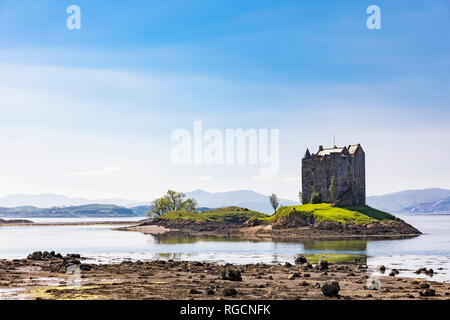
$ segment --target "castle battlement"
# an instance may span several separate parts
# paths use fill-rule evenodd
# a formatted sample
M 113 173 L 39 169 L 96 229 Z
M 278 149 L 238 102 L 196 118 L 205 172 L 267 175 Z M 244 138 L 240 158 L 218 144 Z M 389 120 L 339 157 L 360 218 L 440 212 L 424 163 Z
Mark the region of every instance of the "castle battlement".
M 311 194 L 315 192 L 320 194 L 323 202 L 327 202 L 342 206 L 360 204 L 365 204 L 366 197 L 365 188 L 365 154 L 360 144 L 341 147 L 323 148 L 323 146 L 319 146 L 318 152 L 311 154 L 308 148 L 302 160 L 302 193 L 303 203 L 308 203 L 311 199 Z

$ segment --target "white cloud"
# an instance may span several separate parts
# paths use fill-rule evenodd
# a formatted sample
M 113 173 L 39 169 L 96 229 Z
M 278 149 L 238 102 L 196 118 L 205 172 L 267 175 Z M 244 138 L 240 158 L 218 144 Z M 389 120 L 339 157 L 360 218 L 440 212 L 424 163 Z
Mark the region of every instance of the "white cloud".
M 283 182 L 300 182 L 300 176 L 293 176 L 289 177 L 285 177 L 283 180 Z
M 86 177 L 98 177 L 115 176 L 121 172 L 121 168 L 113 166 L 109 166 L 102 169 L 95 171 L 96 170 L 91 171 L 87 171 L 75 172 L 67 173 L 65 174 L 71 176 Z
M 212 179 L 212 177 L 210 176 L 202 176 L 197 179 L 200 181 L 211 181 Z

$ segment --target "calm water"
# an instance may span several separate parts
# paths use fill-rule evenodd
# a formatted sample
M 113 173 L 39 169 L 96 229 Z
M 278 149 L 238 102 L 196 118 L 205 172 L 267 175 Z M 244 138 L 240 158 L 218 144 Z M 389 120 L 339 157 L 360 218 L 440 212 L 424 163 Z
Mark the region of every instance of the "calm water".
M 412 272 L 419 267 L 433 268 L 436 272 L 432 279 L 442 281 L 450 281 L 450 215 L 403 215 L 402 218 L 422 231 L 424 235 L 412 239 L 381 241 L 367 241 L 359 240 L 341 241 L 261 242 L 211 237 L 176 237 L 164 235 L 157 237 L 134 232 L 127 232 L 110 230 L 113 226 L 104 225 L 86 226 L 40 226 L 30 227 L 22 226 L 0 227 L 0 258 L 23 258 L 33 251 L 54 251 L 63 253 L 78 253 L 91 258 L 93 262 L 118 262 L 124 259 L 168 259 L 213 261 L 220 263 L 255 263 L 259 262 L 270 263 L 293 262 L 295 255 L 299 253 L 346 254 L 364 255 L 369 266 L 385 265 L 389 268 L 398 268 L 402 276 L 427 277 L 426 275 L 417 276 Z M 36 222 L 66 222 L 99 221 L 99 219 L 73 218 L 43 219 L 30 219 Z M 117 219 L 103 219 L 107 221 L 117 221 Z

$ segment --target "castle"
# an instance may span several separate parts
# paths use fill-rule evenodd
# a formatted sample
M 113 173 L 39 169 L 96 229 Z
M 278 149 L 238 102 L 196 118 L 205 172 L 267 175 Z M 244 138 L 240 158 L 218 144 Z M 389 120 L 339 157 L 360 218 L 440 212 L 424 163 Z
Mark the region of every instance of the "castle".
M 302 203 L 309 203 L 311 200 L 311 194 L 314 192 L 319 194 L 323 202 L 333 203 L 335 206 L 358 205 L 365 204 L 366 199 L 365 184 L 365 154 L 360 144 L 344 147 L 335 147 L 325 149 L 320 145 L 317 154 L 310 154 L 308 148 L 302 160 Z

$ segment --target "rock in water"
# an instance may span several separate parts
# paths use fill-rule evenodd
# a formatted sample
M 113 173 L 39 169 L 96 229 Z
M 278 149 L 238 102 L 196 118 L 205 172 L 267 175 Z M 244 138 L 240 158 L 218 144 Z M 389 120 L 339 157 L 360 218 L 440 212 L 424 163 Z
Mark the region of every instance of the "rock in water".
M 235 270 L 227 269 L 226 271 L 222 272 L 222 280 L 237 281 L 242 281 L 241 272 L 237 270 Z
M 340 287 L 338 282 L 334 280 L 328 280 L 323 283 L 321 287 L 322 292 L 325 296 L 330 297 L 338 296 L 339 290 L 340 292 Z

